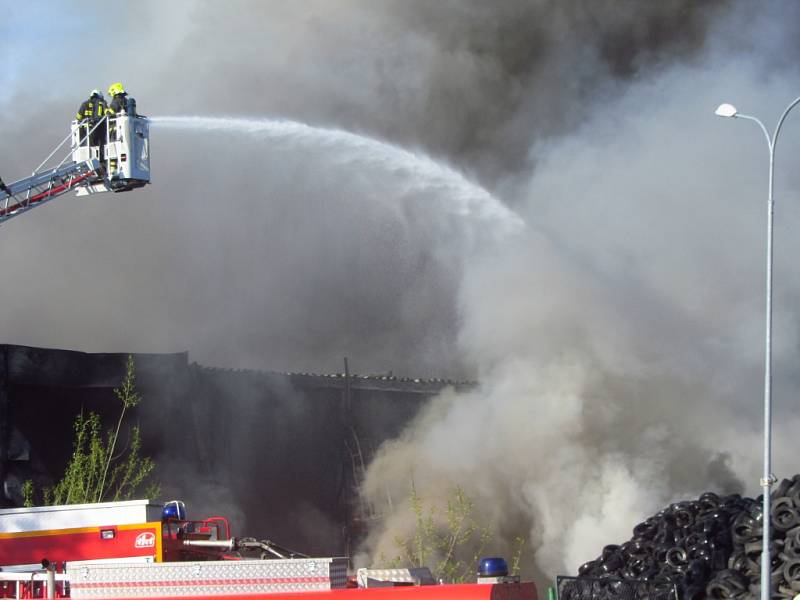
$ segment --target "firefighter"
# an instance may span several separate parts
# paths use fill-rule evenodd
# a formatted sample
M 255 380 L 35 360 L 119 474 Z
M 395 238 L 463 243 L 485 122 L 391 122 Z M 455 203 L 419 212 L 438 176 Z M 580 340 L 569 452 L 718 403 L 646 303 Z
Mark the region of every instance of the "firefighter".
M 116 127 L 113 118 L 122 113 L 135 115 L 135 99 L 129 98 L 121 82 L 117 82 L 110 85 L 108 89 L 108 94 L 112 97 L 111 101 L 104 111 L 109 119 L 110 134 L 109 139 L 113 141 L 116 139 Z
M 105 142 L 105 122 L 101 122 L 99 126 L 95 127 L 105 115 L 107 108 L 105 100 L 101 91 L 95 88 L 88 99 L 82 103 L 76 115 L 76 119 L 85 126 L 85 133 L 82 138 L 91 131 L 89 142 L 91 146 L 99 146 L 102 154 L 102 147 Z
M 5 193 L 9 196 L 13 195 L 11 191 L 3 181 L 1 177 L 0 178 L 0 191 L 6 192 Z
M 112 99 L 106 110 L 106 115 L 115 116 L 121 113 L 125 113 L 131 115 L 136 115 L 136 104 L 134 99 L 129 97 L 122 84 L 119 82 L 109 85 L 108 92 Z
M 109 141 L 116 141 L 117 130 L 115 117 L 121 114 L 128 114 L 132 116 L 136 115 L 136 104 L 134 99 L 128 96 L 121 82 L 117 82 L 110 85 L 108 89 L 108 93 L 111 97 L 111 101 L 104 112 L 108 116 L 109 136 Z M 111 159 L 110 167 L 112 174 L 116 169 L 117 163 L 116 159 Z
M 98 120 L 104 116 L 106 109 L 106 103 L 102 93 L 99 89 L 94 89 L 87 100 L 82 103 L 76 115 L 76 119 L 79 121 L 83 121 L 89 119 Z

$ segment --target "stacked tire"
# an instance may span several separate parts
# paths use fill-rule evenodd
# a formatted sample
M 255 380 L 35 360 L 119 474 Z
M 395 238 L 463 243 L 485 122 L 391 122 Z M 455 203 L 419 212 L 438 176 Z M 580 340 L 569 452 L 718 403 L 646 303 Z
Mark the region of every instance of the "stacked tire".
M 760 563 L 763 529 L 762 497 L 752 499 L 737 495 L 720 496 L 708 491 L 697 499 L 673 504 L 634 527 L 632 538 L 623 544 L 606 546 L 598 558 L 579 567 L 578 578 L 584 580 L 605 579 L 644 582 L 656 589 L 674 585 L 680 600 L 755 600 L 759 597 Z M 800 594 L 800 474 L 790 479 L 785 479 L 773 490 L 771 510 L 772 597 L 784 600 Z M 607 598 L 592 594 L 592 600 L 610 600 L 615 594 L 606 594 Z M 612 591 L 611 585 L 592 589 Z
M 772 492 L 770 507 L 770 546 L 771 566 L 770 575 L 772 598 L 781 599 L 794 598 L 800 591 L 800 475 L 796 475 L 790 480 L 785 478 Z M 758 511 L 739 514 L 732 527 L 733 551 L 728 562 L 728 569 L 715 574 L 707 586 L 707 596 L 714 600 L 754 600 L 760 597 L 760 582 L 763 527 L 762 498 L 758 497 Z

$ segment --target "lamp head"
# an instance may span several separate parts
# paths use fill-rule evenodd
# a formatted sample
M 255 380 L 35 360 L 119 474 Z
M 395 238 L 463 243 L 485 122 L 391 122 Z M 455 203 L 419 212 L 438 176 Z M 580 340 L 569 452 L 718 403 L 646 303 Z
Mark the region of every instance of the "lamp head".
M 716 115 L 723 117 L 735 117 L 738 112 L 735 106 L 727 103 L 724 103 L 719 105 L 715 112 Z

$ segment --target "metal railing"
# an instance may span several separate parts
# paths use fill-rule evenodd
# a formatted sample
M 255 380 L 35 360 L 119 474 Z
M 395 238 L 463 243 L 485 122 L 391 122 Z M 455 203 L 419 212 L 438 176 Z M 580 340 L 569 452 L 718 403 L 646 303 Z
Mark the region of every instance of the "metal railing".
M 32 175 L 36 175 L 52 158 L 64 145 L 73 136 L 71 131 L 36 168 L 32 173 Z M 89 129 L 89 123 L 82 125 L 87 131 L 86 135 L 79 140 L 78 146 L 82 146 L 90 140 L 91 134 L 107 121 L 107 117 L 104 116 L 95 123 L 94 126 Z M 63 159 L 54 167 L 51 169 L 55 170 L 62 166 L 70 157 L 74 149 L 72 146 L 69 153 L 65 155 Z
M 46 570 L 39 570 L 31 572 L 0 572 L 0 595 L 5 598 L 13 597 L 18 599 L 29 598 L 62 598 L 68 595 L 66 588 L 68 580 L 66 573 L 56 573 Z

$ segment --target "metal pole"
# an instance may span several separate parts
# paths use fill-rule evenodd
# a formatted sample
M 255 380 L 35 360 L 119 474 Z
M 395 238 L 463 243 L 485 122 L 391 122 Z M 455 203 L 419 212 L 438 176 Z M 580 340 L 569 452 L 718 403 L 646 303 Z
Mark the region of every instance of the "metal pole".
M 345 551 L 345 555 L 349 556 L 350 554 L 352 540 L 350 535 L 352 520 L 352 505 L 351 492 L 359 482 L 355 475 L 355 468 L 350 471 L 353 475 L 353 481 L 348 483 L 347 470 L 343 465 L 342 476 L 344 488 L 345 525 L 342 531 L 343 540 Z M 344 386 L 344 425 L 341 431 L 345 437 L 343 441 L 342 451 L 345 455 L 349 455 L 351 462 L 354 462 L 352 451 L 349 451 L 349 445 L 346 437 L 348 432 L 354 432 L 354 428 L 352 415 L 349 361 L 345 355 L 344 360 L 344 373 L 345 377 Z
M 776 144 L 781 127 L 788 114 L 800 101 L 800 96 L 788 105 L 779 119 L 772 137 L 759 119 L 745 114 L 734 114 L 733 116 L 756 122 L 766 137 L 769 153 L 769 167 L 767 217 L 766 295 L 765 353 L 763 425 L 764 429 L 763 466 L 763 474 L 760 482 L 763 492 L 762 523 L 763 527 L 761 565 L 761 600 L 771 600 L 771 550 L 770 546 L 771 506 L 771 486 L 776 481 L 771 472 L 771 401 L 772 381 L 771 366 L 772 316 L 773 244 L 774 200 L 773 196 L 775 151 Z
M 764 398 L 764 423 L 763 476 L 760 482 L 763 492 L 763 525 L 761 571 L 761 600 L 771 600 L 771 558 L 770 537 L 771 517 L 770 513 L 771 505 L 771 486 L 774 481 L 771 469 L 771 353 L 772 311 L 773 235 L 773 223 L 774 211 L 773 192 L 774 170 L 774 139 L 769 143 L 769 174 L 767 220 L 767 254 L 766 277 L 766 320 Z
M 759 483 L 762 490 L 762 544 L 760 586 L 760 600 L 771 600 L 771 590 L 770 512 L 771 504 L 771 486 L 774 481 L 771 471 L 771 344 L 772 316 L 773 213 L 774 143 L 775 137 L 771 138 L 766 128 L 758 118 L 738 113 L 734 117 L 753 121 L 758 124 L 766 138 L 769 154 L 768 197 L 767 208 L 766 294 L 765 354 L 764 363 L 763 430 L 763 473 Z M 776 134 L 780 127 L 779 122 Z
M 47 599 L 54 599 L 56 596 L 55 568 L 55 564 L 51 564 L 46 567 L 47 579 L 46 583 L 47 587 Z

